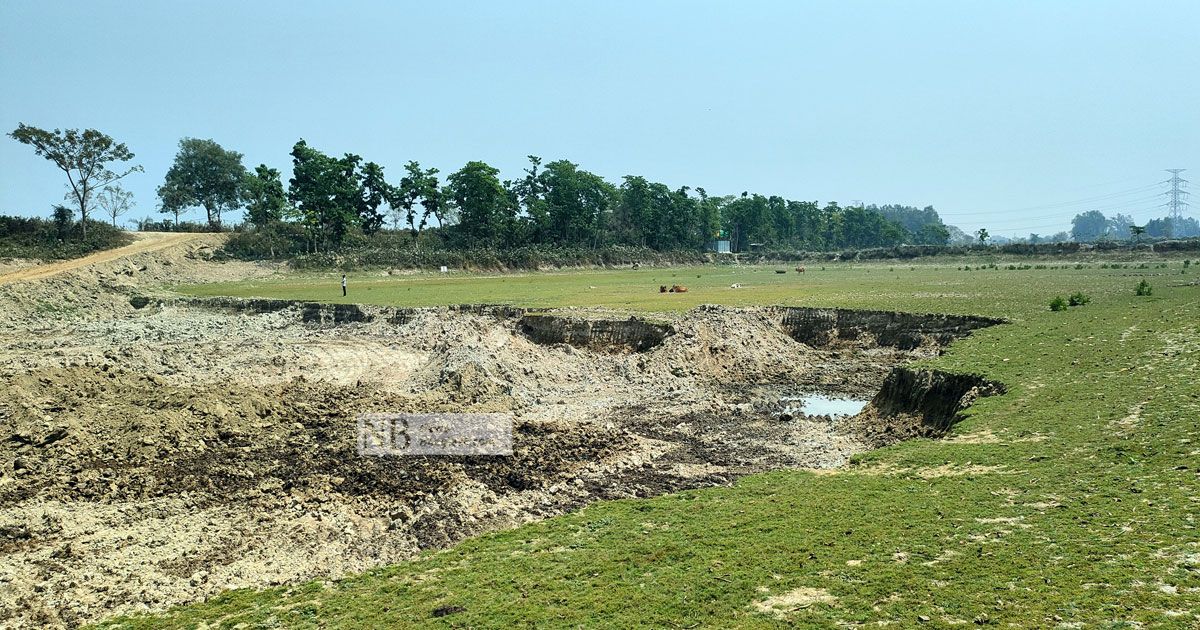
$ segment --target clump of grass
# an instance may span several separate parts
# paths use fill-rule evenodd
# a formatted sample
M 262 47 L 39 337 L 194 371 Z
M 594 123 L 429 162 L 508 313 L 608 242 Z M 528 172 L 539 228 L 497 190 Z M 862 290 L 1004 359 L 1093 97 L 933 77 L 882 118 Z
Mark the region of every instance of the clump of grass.
M 1069 306 L 1083 306 L 1091 301 L 1090 297 L 1081 292 L 1077 291 L 1068 297 L 1068 302 Z
M 1139 283 L 1136 288 L 1136 296 L 1151 296 L 1153 292 L 1153 289 L 1149 282 L 1145 279 L 1142 279 Z
M 1068 305 L 1067 301 L 1061 296 L 1057 296 L 1049 303 L 1050 310 L 1056 312 L 1065 311 L 1068 309 Z

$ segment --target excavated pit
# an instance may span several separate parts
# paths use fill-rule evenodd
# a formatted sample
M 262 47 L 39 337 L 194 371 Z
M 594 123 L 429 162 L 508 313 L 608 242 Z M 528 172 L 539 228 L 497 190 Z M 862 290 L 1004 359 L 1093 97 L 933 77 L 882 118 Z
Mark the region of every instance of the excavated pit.
M 6 337 L 0 377 L 0 472 L 0 625 L 72 626 L 110 616 L 201 599 L 228 588 L 264 586 L 340 575 L 403 559 L 477 534 L 561 513 L 599 499 L 650 496 L 683 489 L 728 484 L 739 476 L 781 468 L 842 466 L 853 454 L 911 436 L 940 436 L 975 398 L 1004 390 L 978 377 L 906 369 L 912 359 L 934 356 L 952 341 L 998 319 L 810 308 L 735 309 L 708 307 L 655 319 L 591 310 L 530 311 L 513 307 L 469 305 L 426 309 L 219 298 L 160 300 L 135 296 L 121 315 Z M 356 451 L 355 417 L 364 412 L 504 412 L 514 418 L 513 456 L 359 457 Z M 814 395 L 871 402 L 855 415 L 809 414 L 793 400 Z

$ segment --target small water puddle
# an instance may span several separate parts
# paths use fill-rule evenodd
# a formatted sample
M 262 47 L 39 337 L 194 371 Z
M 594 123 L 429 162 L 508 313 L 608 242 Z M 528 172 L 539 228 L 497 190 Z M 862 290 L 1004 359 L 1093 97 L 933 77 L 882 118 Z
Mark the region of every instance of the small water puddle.
M 808 394 L 810 395 L 786 397 L 782 399 L 787 406 L 785 411 L 793 414 L 800 413 L 811 416 L 849 417 L 860 413 L 869 401 L 844 398 L 839 398 L 818 394 Z

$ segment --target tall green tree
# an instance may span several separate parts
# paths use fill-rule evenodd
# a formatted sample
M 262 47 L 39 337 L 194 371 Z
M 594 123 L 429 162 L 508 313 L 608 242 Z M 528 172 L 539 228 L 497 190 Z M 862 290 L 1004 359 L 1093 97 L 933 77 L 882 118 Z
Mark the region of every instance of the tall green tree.
M 522 231 L 531 241 L 540 242 L 546 240 L 545 231 L 549 229 L 550 222 L 545 197 L 545 188 L 541 170 L 542 158 L 534 155 L 528 155 L 530 166 L 524 170 L 524 176 L 510 185 L 509 194 L 517 200 L 520 210 L 519 220 L 523 225 Z
M 824 217 L 817 202 L 789 201 L 787 205 L 793 221 L 795 233 L 795 244 L 799 249 L 819 250 L 825 247 L 823 232 Z
M 613 186 L 595 174 L 579 169 L 577 165 L 565 160 L 557 160 L 546 165 L 545 169 L 539 176 L 540 185 L 544 191 L 546 229 L 542 231 L 543 237 L 559 243 L 578 245 L 597 245 L 603 231 L 606 215 L 616 191 Z
M 701 242 L 705 243 L 718 237 L 721 229 L 721 213 L 723 205 L 729 200 L 725 197 L 710 197 L 705 189 L 697 186 L 698 202 L 698 215 L 697 219 Z
M 287 205 L 287 197 L 281 179 L 280 172 L 261 163 L 253 173 L 246 173 L 241 189 L 242 197 L 250 223 L 260 228 L 281 220 Z
M 647 232 L 653 227 L 652 208 L 653 203 L 650 183 L 644 177 L 629 175 L 624 177 L 618 192 L 618 200 L 615 206 L 611 228 L 614 239 L 619 243 L 631 245 L 643 246 L 647 245 Z
M 471 161 L 447 178 L 447 189 L 448 195 L 459 211 L 458 233 L 469 243 L 490 247 L 500 245 L 511 230 L 516 211 L 508 192 L 498 178 L 499 170 L 481 161 Z
M 388 202 L 395 207 L 404 208 L 406 216 L 406 221 L 415 239 L 419 242 L 420 233 L 426 226 L 430 217 L 437 219 L 439 228 L 444 225 L 445 213 L 442 191 L 439 185 L 438 168 L 422 169 L 418 162 L 410 161 L 405 165 L 406 173 L 399 185 L 393 192 L 393 199 Z M 418 205 L 422 209 L 419 217 L 417 213 Z
M 341 159 L 333 158 L 307 145 L 303 139 L 293 146 L 293 177 L 289 180 L 288 199 L 295 207 L 296 216 L 306 231 L 314 248 L 319 244 L 327 249 L 341 244 L 347 233 L 359 223 L 359 201 L 361 197 L 361 188 L 355 176 L 357 162 L 351 155 Z
M 75 129 L 49 131 L 19 123 L 18 127 L 8 135 L 16 141 L 33 147 L 36 154 L 45 158 L 65 173 L 68 180 L 69 192 L 66 199 L 73 201 L 80 214 L 83 238 L 86 239 L 87 222 L 95 195 L 101 190 L 134 172 L 142 172 L 142 167 L 137 165 L 115 171 L 108 167 L 110 163 L 131 161 L 135 156 L 124 143 L 118 143 L 110 136 L 94 129 L 79 130 Z
M 161 204 L 161 211 L 174 213 L 177 218 L 180 211 L 189 207 L 197 206 L 205 208 L 208 226 L 220 229 L 222 212 L 236 209 L 241 201 L 241 189 L 246 173 L 241 153 L 225 149 L 211 139 L 183 138 L 173 164 L 166 174 L 164 183 L 157 189 Z
M 371 235 L 381 229 L 384 219 L 384 215 L 380 210 L 381 206 L 388 200 L 394 198 L 395 194 L 392 187 L 385 181 L 383 167 L 373 162 L 367 162 L 362 168 L 358 177 L 361 191 L 358 197 L 358 211 L 360 226 L 364 234 Z
M 682 187 L 673 191 L 662 184 L 653 184 L 654 211 L 652 217 L 654 223 L 651 231 L 655 248 L 664 249 L 701 248 L 705 241 L 699 229 L 699 206 L 697 200 L 691 196 L 689 187 Z

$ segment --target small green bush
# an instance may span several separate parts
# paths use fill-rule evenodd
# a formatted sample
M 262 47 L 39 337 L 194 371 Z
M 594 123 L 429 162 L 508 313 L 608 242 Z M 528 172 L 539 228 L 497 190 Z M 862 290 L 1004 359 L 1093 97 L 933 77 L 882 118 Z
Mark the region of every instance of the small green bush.
M 1152 287 L 1149 282 L 1143 278 L 1139 283 L 1136 288 L 1136 296 L 1151 296 L 1153 291 Z
M 1055 312 L 1064 311 L 1068 310 L 1068 304 L 1066 300 L 1061 296 L 1057 296 L 1049 303 L 1050 310 Z
M 1068 304 L 1071 306 L 1081 306 L 1090 302 L 1090 297 L 1081 292 L 1075 292 L 1068 297 Z

